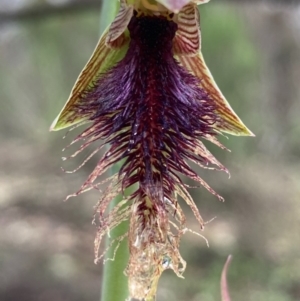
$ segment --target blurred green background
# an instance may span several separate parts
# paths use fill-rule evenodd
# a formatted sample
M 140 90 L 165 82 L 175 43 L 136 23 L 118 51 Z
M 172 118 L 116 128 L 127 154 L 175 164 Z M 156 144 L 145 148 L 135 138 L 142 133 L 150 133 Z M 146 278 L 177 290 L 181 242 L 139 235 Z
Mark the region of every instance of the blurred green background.
M 211 244 L 208 249 L 204 240 L 189 234 L 185 234 L 181 247 L 183 256 L 188 262 L 184 280 L 178 278 L 170 271 L 165 272 L 159 283 L 158 300 L 211 301 L 220 300 L 219 278 L 228 253 L 234 255 L 228 276 L 232 301 L 300 301 L 300 124 L 300 8 L 253 4 L 233 4 L 219 0 L 213 0 L 210 4 L 201 6 L 201 20 L 204 56 L 218 84 L 237 113 L 255 134 L 256 138 L 221 137 L 222 142 L 230 149 L 231 153 L 207 145 L 217 157 L 231 172 L 231 179 L 221 173 L 199 170 L 199 174 L 227 200 L 222 204 L 202 188 L 191 191 L 204 219 L 217 218 L 206 226 L 204 234 Z M 93 167 L 97 158 L 87 164 L 75 174 L 64 174 L 59 167 L 72 169 L 77 167 L 81 160 L 62 162 L 62 149 L 72 138 L 62 139 L 64 132 L 48 133 L 49 126 L 65 102 L 79 73 L 91 54 L 99 36 L 99 22 L 100 4 L 95 6 L 95 1 L 69 1 L 0 0 L 0 256 L 0 301 L 60 301 L 99 300 L 102 265 L 93 265 L 93 242 L 96 230 L 91 224 L 93 209 L 99 196 L 94 192 L 62 202 L 67 195 L 77 190 Z M 183 205 L 191 228 L 197 230 L 197 224 L 188 207 Z

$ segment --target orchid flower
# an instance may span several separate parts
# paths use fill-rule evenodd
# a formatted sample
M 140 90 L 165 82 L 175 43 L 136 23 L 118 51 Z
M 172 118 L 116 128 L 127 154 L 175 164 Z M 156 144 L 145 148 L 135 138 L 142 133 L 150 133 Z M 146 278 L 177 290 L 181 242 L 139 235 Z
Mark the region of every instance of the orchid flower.
M 191 167 L 191 162 L 207 169 L 227 170 L 205 147 L 202 140 L 207 140 L 225 149 L 216 136 L 220 133 L 249 136 L 253 135 L 234 112 L 219 89 L 204 61 L 201 51 L 200 19 L 197 5 L 205 3 L 210 0 L 121 0 L 119 11 L 115 19 L 102 36 L 91 58 L 81 73 L 66 104 L 51 126 L 51 130 L 58 130 L 79 124 L 89 123 L 87 128 L 71 143 L 82 141 L 81 147 L 71 157 L 75 156 L 92 144 L 96 144 L 96 149 L 85 161 L 102 149 L 106 145 L 110 145 L 95 168 L 79 190 L 72 197 L 94 188 L 104 190 L 94 212 L 98 217 L 98 232 L 95 241 L 95 254 L 97 263 L 103 256 L 99 251 L 101 240 L 112 229 L 126 220 L 130 220 L 129 231 L 114 241 L 117 245 L 128 236 L 130 258 L 125 272 L 129 280 L 129 292 L 131 298 L 142 300 L 154 300 L 158 281 L 164 269 L 171 269 L 181 278 L 186 265 L 179 251 L 180 240 L 183 234 L 188 231 L 185 224 L 185 217 L 178 201 L 179 197 L 190 206 L 202 230 L 205 223 L 179 174 L 186 176 L 203 186 L 214 195 L 223 200 Z M 101 182 L 98 177 L 105 174 L 110 167 L 121 161 L 121 167 L 118 173 Z M 119 194 L 123 194 L 123 198 L 117 206 L 107 213 L 108 204 Z M 135 187 L 130 195 L 124 194 L 126 188 Z

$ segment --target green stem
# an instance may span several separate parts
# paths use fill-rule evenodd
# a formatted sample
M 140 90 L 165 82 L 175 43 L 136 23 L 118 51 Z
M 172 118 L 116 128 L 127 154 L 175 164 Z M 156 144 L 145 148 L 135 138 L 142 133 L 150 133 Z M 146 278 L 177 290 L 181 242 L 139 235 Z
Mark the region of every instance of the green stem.
M 128 296 L 128 282 L 123 272 L 125 269 L 129 258 L 127 239 L 123 240 L 119 247 L 114 261 L 107 261 L 104 266 L 102 282 L 101 298 L 100 301 L 125 301 Z M 128 227 L 128 222 L 123 222 L 120 226 L 114 229 L 110 233 L 110 238 L 106 238 L 106 246 L 114 239 L 124 234 Z M 114 258 L 114 247 L 112 247 L 107 251 L 106 258 Z M 120 200 L 121 197 L 116 197 L 110 206 L 110 209 L 116 205 Z
M 100 301 L 124 301 L 128 296 L 128 288 L 127 279 L 123 272 L 126 267 L 128 260 L 129 254 L 128 250 L 127 239 L 121 242 L 119 247 L 114 261 L 107 261 L 104 267 L 103 272 L 101 293 L 101 297 Z M 103 0 L 101 9 L 100 20 L 100 29 L 101 35 L 107 27 L 113 20 L 119 8 L 119 2 L 116 0 Z M 110 238 L 106 238 L 106 248 L 112 240 L 116 238 L 125 233 L 128 228 L 128 223 L 122 223 L 120 226 L 110 231 Z M 114 258 L 114 249 L 113 247 L 108 250 L 106 254 L 106 258 Z M 110 205 L 109 211 L 120 201 L 120 197 L 116 197 Z M 117 172 L 119 167 L 116 165 L 112 171 L 113 173 Z

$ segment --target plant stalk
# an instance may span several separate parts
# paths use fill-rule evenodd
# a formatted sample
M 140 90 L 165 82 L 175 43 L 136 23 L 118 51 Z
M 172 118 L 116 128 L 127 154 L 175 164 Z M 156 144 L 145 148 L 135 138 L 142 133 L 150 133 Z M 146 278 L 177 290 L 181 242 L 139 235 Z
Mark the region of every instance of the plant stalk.
M 128 296 L 128 288 L 127 279 L 123 272 L 125 270 L 129 255 L 127 240 L 121 242 L 114 261 L 109 260 L 104 265 L 100 297 L 100 301 L 125 301 Z M 119 2 L 116 0 L 103 0 L 100 15 L 100 33 L 102 34 L 113 20 L 117 13 L 119 8 Z M 110 238 L 106 238 L 106 244 L 105 248 L 107 248 L 111 241 L 126 232 L 128 228 L 128 222 L 124 222 L 119 226 L 111 231 L 110 232 Z M 114 248 L 112 247 L 106 252 L 106 258 L 114 258 Z M 121 196 L 116 198 L 111 202 L 109 210 L 110 210 L 121 200 Z M 116 173 L 120 167 L 117 165 L 112 168 L 112 172 Z

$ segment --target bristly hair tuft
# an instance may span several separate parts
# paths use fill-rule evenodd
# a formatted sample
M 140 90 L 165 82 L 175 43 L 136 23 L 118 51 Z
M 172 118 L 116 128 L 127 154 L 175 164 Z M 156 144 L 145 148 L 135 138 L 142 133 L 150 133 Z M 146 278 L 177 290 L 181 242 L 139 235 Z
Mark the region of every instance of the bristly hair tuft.
M 178 203 L 178 196 L 182 197 L 191 208 L 202 228 L 204 224 L 196 206 L 178 174 L 184 175 L 199 183 L 220 199 L 223 199 L 205 183 L 190 166 L 190 161 L 204 168 L 213 168 L 228 171 L 206 148 L 200 139 L 208 140 L 222 147 L 215 137 L 215 124 L 221 122 L 209 94 L 200 87 L 199 79 L 192 75 L 177 62 L 172 51 L 172 44 L 177 28 L 177 24 L 162 17 L 144 16 L 133 16 L 128 27 L 130 34 L 130 45 L 125 57 L 105 74 L 101 74 L 90 89 L 84 92 L 76 106 L 75 114 L 89 117 L 91 124 L 76 140 L 85 139 L 80 151 L 92 143 L 97 143 L 101 140 L 110 146 L 77 194 L 96 187 L 95 180 L 110 167 L 118 162 L 123 161 L 119 173 L 112 177 L 96 208 L 100 224 L 95 246 L 96 260 L 98 260 L 98 250 L 103 236 L 126 219 L 130 219 L 130 227 L 128 234 L 131 257 L 127 270 L 128 277 L 133 278 L 132 283 L 145 283 L 143 287 L 156 287 L 153 283 L 164 269 L 160 267 L 172 268 L 179 277 L 184 269 L 185 264 L 178 251 L 180 237 L 186 231 L 184 215 Z M 105 215 L 108 205 L 113 198 L 135 184 L 136 189 L 131 194 L 123 199 L 112 211 Z M 138 263 L 149 271 L 144 273 L 147 279 L 138 278 Z M 131 294 L 144 296 L 151 292 L 142 290 Z

